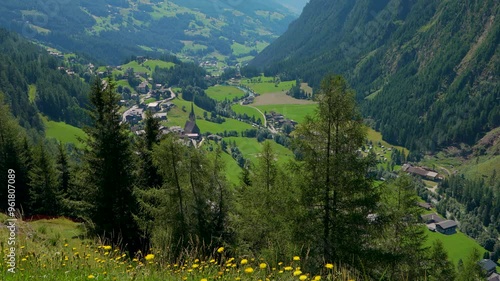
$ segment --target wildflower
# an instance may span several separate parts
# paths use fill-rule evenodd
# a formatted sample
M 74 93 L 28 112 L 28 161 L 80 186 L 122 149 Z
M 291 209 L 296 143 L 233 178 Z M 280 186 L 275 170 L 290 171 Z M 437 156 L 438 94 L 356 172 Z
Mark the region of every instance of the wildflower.
M 248 263 L 248 260 L 246 259 L 242 259 L 240 263 L 242 265 L 244 265 Z
M 203 279 L 200 280 L 202 281 L 208 281 L 208 279 L 207 278 L 203 278 Z
M 262 263 L 259 265 L 260 270 L 261 269 L 266 269 L 267 265 L 268 264 Z
M 155 255 L 154 257 L 154 254 L 149 254 L 147 255 L 146 255 L 145 259 L 146 261 L 150 261 L 154 259 Z
M 110 246 L 103 246 L 103 249 L 107 251 L 111 250 L 113 248 Z
M 302 273 L 302 271 L 298 270 L 297 270 L 293 272 L 293 275 L 296 276 L 300 276 Z
M 26 258 L 22 258 L 21 261 L 26 261 L 27 259 Z
M 320 281 L 321 280 L 321 276 L 317 275 L 319 276 L 315 276 L 313 280 L 316 281 Z
M 300 257 L 298 256 L 294 256 L 293 259 L 295 261 L 300 261 Z
M 283 269 L 286 271 L 291 271 L 294 269 L 290 266 L 288 266 Z
M 301 275 L 299 278 L 299 280 L 303 281 L 306 280 L 307 280 L 307 276 L 305 275 Z
M 224 251 L 224 247 L 219 247 L 217 250 L 218 253 L 223 253 Z
M 253 273 L 254 269 L 252 267 L 249 267 L 245 268 L 244 272 L 248 274 L 249 274 Z
M 334 268 L 333 264 L 329 263 L 328 263 L 324 266 L 328 269 L 333 269 Z
M 194 269 L 199 267 L 199 265 L 197 264 L 193 264 L 192 267 Z
M 88 279 L 93 279 L 96 277 L 94 275 L 90 274 L 89 276 L 88 274 Z

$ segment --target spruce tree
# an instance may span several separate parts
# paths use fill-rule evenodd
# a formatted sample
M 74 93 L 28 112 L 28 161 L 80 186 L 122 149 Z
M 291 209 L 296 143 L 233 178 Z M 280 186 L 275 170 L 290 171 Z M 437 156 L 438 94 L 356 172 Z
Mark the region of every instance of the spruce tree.
M 362 157 L 356 152 L 363 144 L 366 135 L 354 98 L 354 92 L 348 88 L 346 81 L 340 76 L 329 75 L 322 81 L 320 92 L 317 96 L 319 105 L 314 115 L 306 117 L 304 122 L 299 126 L 296 132 L 295 145 L 301 160 L 299 164 L 301 168 L 300 173 L 302 177 L 300 184 L 302 191 L 302 205 L 306 210 L 302 217 L 302 222 L 297 230 L 297 237 L 303 237 L 303 243 L 310 247 L 314 254 L 330 262 L 358 262 L 364 258 L 363 252 L 370 239 L 368 216 L 375 208 L 378 197 L 370 181 L 366 177 L 369 166 L 374 163 Z
M 95 226 L 95 233 L 108 239 L 113 243 L 122 243 L 130 252 L 139 248 L 138 233 L 138 228 L 133 216 L 137 208 L 137 201 L 133 193 L 133 182 L 132 171 L 134 170 L 129 132 L 121 120 L 118 103 L 119 97 L 115 92 L 113 81 L 106 81 L 96 78 L 93 84 L 89 98 L 92 108 L 90 113 L 92 125 L 84 129 L 87 134 L 85 153 L 83 158 L 85 172 L 84 176 L 89 195 L 86 199 L 88 203 L 93 205 L 90 211 L 89 215 Z
M 40 144 L 35 151 L 34 158 L 33 167 L 30 172 L 30 209 L 33 214 L 48 215 L 56 216 L 60 214 L 61 208 L 60 202 L 61 198 L 61 194 L 59 190 L 57 176 L 55 168 L 54 161 L 48 153 L 44 145 Z

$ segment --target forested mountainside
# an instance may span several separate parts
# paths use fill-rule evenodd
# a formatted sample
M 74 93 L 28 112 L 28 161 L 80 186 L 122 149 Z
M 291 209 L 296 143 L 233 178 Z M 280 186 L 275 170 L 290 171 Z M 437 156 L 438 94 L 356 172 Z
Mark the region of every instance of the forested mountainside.
M 474 1 L 468 0 L 446 1 L 414 0 L 410 1 L 394 0 L 373 1 L 365 0 L 311 0 L 304 10 L 300 18 L 291 24 L 287 32 L 268 47 L 252 61 L 251 65 L 263 68 L 270 74 L 293 78 L 300 77 L 317 88 L 323 74 L 330 72 L 343 74 L 357 91 L 359 100 L 364 99 L 363 110 L 364 116 L 374 120 L 375 128 L 382 132 L 386 140 L 403 145 L 411 149 L 434 150 L 444 146 L 460 143 L 471 144 L 480 139 L 484 133 L 500 125 L 500 90 L 499 83 L 500 63 L 498 46 L 500 38 L 499 2 L 494 0 Z
M 49 55 L 47 51 L 19 36 L 0 28 L 0 90 L 12 112 L 24 128 L 43 131 L 43 125 L 39 117 L 38 112 L 42 113 L 54 120 L 61 121 L 77 126 L 83 125 L 88 118 L 84 110 L 88 101 L 87 96 L 90 88 L 86 82 L 81 80 L 61 59 L 53 55 Z
M 31 1 L 5 0 L 0 8 L 1 15 L 0 26 L 7 27 L 28 37 L 50 44 L 59 49 L 87 53 L 106 63 L 116 65 L 122 63 L 124 58 L 132 55 L 149 54 L 160 52 L 168 52 L 179 53 L 183 51 L 199 56 L 216 52 L 222 55 L 231 55 L 233 43 L 246 44 L 268 44 L 284 31 L 292 20 L 296 18 L 296 14 L 274 1 L 201 1 L 168 1 L 152 0 L 144 1 L 122 0 L 105 0 L 101 1 L 83 0 L 75 1 L 61 0 L 48 2 L 39 0 Z

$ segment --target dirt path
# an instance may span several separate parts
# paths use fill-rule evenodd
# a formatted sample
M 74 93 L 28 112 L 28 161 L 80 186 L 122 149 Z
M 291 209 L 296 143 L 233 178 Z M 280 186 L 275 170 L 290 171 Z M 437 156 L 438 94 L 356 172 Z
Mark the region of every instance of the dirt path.
M 243 105 L 242 101 L 240 104 L 240 105 L 249 107 L 254 109 L 258 111 L 263 117 L 263 123 L 264 127 L 267 127 L 267 122 L 265 114 L 259 109 L 253 106 L 249 105 Z

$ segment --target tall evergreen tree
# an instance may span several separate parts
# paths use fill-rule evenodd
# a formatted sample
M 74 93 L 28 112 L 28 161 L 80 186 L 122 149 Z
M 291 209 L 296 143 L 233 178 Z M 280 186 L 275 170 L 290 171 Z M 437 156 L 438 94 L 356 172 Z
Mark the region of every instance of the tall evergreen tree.
M 378 197 L 370 181 L 366 177 L 367 171 L 372 162 L 361 157 L 356 151 L 363 145 L 365 134 L 361 118 L 357 110 L 353 91 L 349 89 L 344 78 L 331 75 L 322 80 L 321 91 L 318 96 L 319 107 L 313 116 L 306 117 L 305 121 L 298 128 L 296 132 L 296 146 L 301 156 L 301 171 L 302 205 L 307 211 L 300 226 L 299 233 L 314 253 L 329 261 L 344 262 L 360 261 L 363 257 L 363 251 L 366 246 L 370 236 L 368 232 L 368 215 L 374 210 Z
M 55 168 L 54 161 L 48 153 L 44 145 L 40 144 L 35 151 L 34 158 L 34 165 L 30 172 L 30 206 L 31 212 L 35 214 L 48 215 L 59 215 L 61 210 L 60 199 L 61 201 L 61 195 L 58 184 L 57 176 Z
M 4 104 L 4 96 L 0 92 L 0 172 L 1 170 L 0 179 L 3 183 L 7 183 L 7 170 L 11 169 L 15 171 L 16 203 L 16 208 L 20 209 L 26 214 L 30 214 L 29 205 L 29 181 L 28 174 L 30 163 L 31 153 L 29 143 L 23 130 L 10 113 L 9 107 Z M 7 198 L 7 188 L 2 188 L 0 191 L 0 198 Z M 7 206 L 7 200 L 0 201 L 0 209 L 6 210 Z M 23 142 L 20 141 L 22 138 Z
M 436 240 L 433 244 L 430 255 L 430 266 L 428 272 L 430 281 L 451 281 L 456 280 L 456 275 L 455 268 L 452 262 L 449 260 L 448 255 L 441 240 Z
M 132 174 L 133 168 L 132 153 L 128 130 L 121 122 L 118 103 L 119 97 L 115 92 L 113 81 L 106 81 L 96 78 L 93 84 L 89 99 L 92 105 L 91 115 L 92 125 L 84 129 L 88 136 L 86 140 L 86 150 L 83 158 L 85 171 L 85 183 L 89 190 L 88 203 L 94 204 L 89 215 L 95 225 L 96 234 L 101 235 L 115 243 L 122 242 L 126 248 L 132 251 L 139 247 L 138 235 L 138 228 L 133 216 L 137 208 L 137 201 L 133 193 L 133 179 Z

